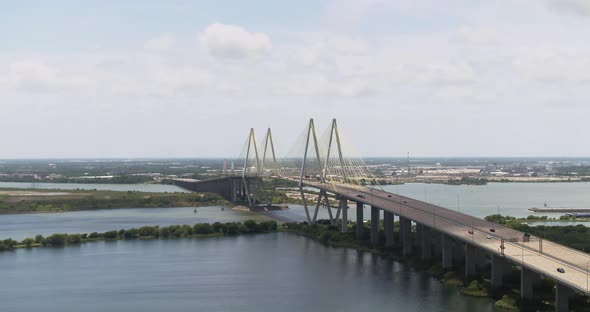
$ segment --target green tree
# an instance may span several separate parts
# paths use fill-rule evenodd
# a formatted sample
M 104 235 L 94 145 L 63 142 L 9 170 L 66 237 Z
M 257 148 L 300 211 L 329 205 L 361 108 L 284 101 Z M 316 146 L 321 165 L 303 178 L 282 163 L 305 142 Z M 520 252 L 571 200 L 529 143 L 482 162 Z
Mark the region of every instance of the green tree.
M 34 240 L 35 240 L 36 243 L 42 243 L 44 241 L 44 237 L 41 235 L 36 235 Z
M 65 238 L 66 244 L 77 244 L 81 243 L 81 236 L 78 234 L 68 234 L 70 235 L 66 235 Z
M 111 231 L 108 231 L 104 233 L 105 240 L 106 239 L 113 240 L 118 238 L 118 232 L 115 230 Z
M 200 235 L 210 234 L 214 231 L 212 227 L 207 223 L 199 223 L 201 224 L 196 224 L 193 226 L 193 230 L 195 234 L 202 234 Z
M 35 241 L 33 238 L 28 238 L 24 239 L 21 243 L 27 247 L 27 248 L 31 247 L 32 244 L 36 242 Z
M 66 234 L 52 234 L 45 239 L 45 243 L 52 246 L 61 246 L 65 245 L 66 241 Z
M 243 225 L 245 226 L 246 230 L 245 232 L 248 233 L 253 233 L 258 232 L 258 228 L 256 222 L 252 220 L 246 220 Z

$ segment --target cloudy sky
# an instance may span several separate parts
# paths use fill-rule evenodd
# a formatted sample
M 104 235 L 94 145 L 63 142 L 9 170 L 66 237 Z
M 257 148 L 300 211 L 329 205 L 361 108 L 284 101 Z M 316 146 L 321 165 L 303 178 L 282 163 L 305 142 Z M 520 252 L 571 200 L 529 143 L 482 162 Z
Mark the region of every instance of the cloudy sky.
M 251 126 L 261 135 L 270 125 L 280 148 L 289 149 L 312 116 L 321 132 L 336 117 L 346 140 L 365 156 L 402 156 L 408 152 L 417 156 L 590 156 L 590 0 L 535 0 L 477 1 L 401 0 L 277 1 L 273 0 L 155 1 L 132 0 L 76 1 L 3 1 L 0 12 L 0 158 L 81 157 L 177 157 L 238 156 Z

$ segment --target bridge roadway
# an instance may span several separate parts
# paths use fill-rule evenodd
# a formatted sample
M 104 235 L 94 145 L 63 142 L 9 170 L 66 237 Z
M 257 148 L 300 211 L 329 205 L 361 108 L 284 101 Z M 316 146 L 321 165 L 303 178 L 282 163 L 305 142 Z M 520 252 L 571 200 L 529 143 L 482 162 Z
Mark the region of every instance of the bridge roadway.
M 563 284 L 581 293 L 588 293 L 588 284 L 589 280 L 588 267 L 590 263 L 590 255 L 547 240 L 542 240 L 542 251 L 540 251 L 539 237 L 531 236 L 531 242 L 522 242 L 524 233 L 493 223 L 449 209 L 395 194 L 375 189 L 338 183 L 322 183 L 304 180 L 304 185 L 340 195 L 346 199 L 375 207 L 409 219 L 467 243 L 478 247 L 490 253 L 504 258 Z M 504 256 L 500 251 L 501 239 L 504 239 Z M 556 268 L 564 268 L 565 273 L 558 273 Z M 519 239 L 519 242 L 509 242 L 510 238 Z M 364 194 L 364 198 L 357 197 L 360 194 Z M 467 233 L 471 229 L 475 234 Z M 492 227 L 496 232 L 489 232 Z

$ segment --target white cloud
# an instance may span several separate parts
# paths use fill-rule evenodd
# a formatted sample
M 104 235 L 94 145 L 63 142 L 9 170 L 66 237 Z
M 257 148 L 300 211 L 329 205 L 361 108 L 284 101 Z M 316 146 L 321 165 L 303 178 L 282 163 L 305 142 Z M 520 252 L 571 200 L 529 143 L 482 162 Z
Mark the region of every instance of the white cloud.
M 0 72 L 0 76 L 5 77 L 0 82 L 0 87 L 4 86 L 5 89 L 14 90 L 19 90 L 27 92 L 67 92 L 87 87 L 89 83 L 87 77 L 72 72 L 68 72 L 39 60 L 23 58 L 6 62 L 0 68 L 4 73 Z
M 176 43 L 176 41 L 172 36 L 168 35 L 164 35 L 158 37 L 152 38 L 148 40 L 144 43 L 144 48 L 148 51 L 152 51 L 156 52 L 161 51 L 166 51 L 172 48 Z
M 577 14 L 581 16 L 590 17 L 590 1 L 586 0 L 549 0 L 550 4 L 557 9 Z
M 100 155 L 102 149 L 118 152 L 112 145 L 112 137 L 126 131 L 135 131 L 133 141 L 145 135 L 159 137 L 180 155 L 203 155 L 202 146 L 212 153 L 232 153 L 236 129 L 249 129 L 252 125 L 280 121 L 271 125 L 292 133 L 313 112 L 319 120 L 337 115 L 345 128 L 354 127 L 353 122 L 372 125 L 354 131 L 362 148 L 374 154 L 393 155 L 408 150 L 418 154 L 544 154 L 549 148 L 546 142 L 565 142 L 572 134 L 590 132 L 590 125 L 583 120 L 590 112 L 587 102 L 590 77 L 590 28 L 584 27 L 589 20 L 556 13 L 546 2 L 530 0 L 498 4 L 490 2 L 450 6 L 439 1 L 425 0 L 412 9 L 412 1 L 396 1 L 395 8 L 424 18 L 416 20 L 386 20 L 391 1 L 373 0 L 345 0 L 351 3 L 346 11 L 353 19 L 347 27 L 306 27 L 273 30 L 279 40 L 271 41 L 269 35 L 236 25 L 213 24 L 199 31 L 199 38 L 185 39 L 181 33 L 152 38 L 134 50 L 117 49 L 62 53 L 0 54 L 0 115 L 17 116 L 0 125 L 0 131 L 31 131 L 20 121 L 32 115 L 37 123 L 49 121 L 63 128 L 61 133 L 49 130 L 43 134 L 59 137 L 93 125 L 103 125 L 89 120 L 116 120 L 103 132 L 90 129 L 85 134 L 104 138 L 100 146 L 68 147 L 69 141 L 60 146 L 90 156 Z M 206 135 L 206 129 L 218 127 L 219 120 L 232 120 L 236 126 L 228 130 L 227 141 Z M 554 138 L 528 150 L 521 139 L 513 139 L 515 133 L 525 136 Z M 146 136 L 143 155 L 159 155 L 165 149 L 153 144 L 153 137 Z M 408 129 L 413 131 L 387 147 L 374 143 L 389 139 L 390 134 Z M 14 136 L 14 141 L 4 151 L 22 151 L 22 136 Z M 570 145 L 570 153 L 588 153 L 588 143 Z M 438 19 L 451 22 L 440 29 L 423 23 Z M 195 133 L 202 133 L 196 146 L 178 143 L 194 139 Z M 366 140 L 367 129 L 384 139 Z M 449 149 L 448 142 L 471 142 Z M 567 132 L 572 124 L 584 131 Z M 36 140 L 37 134 L 30 134 L 31 142 L 42 143 Z M 27 144 L 34 155 L 36 144 Z M 372 14 L 381 19 L 373 24 Z M 334 3 L 334 10 L 338 10 L 339 1 Z M 67 123 L 73 119 L 76 128 Z
M 494 44 L 498 43 L 498 34 L 493 29 L 487 28 L 461 27 L 456 33 L 452 39 L 456 40 L 461 43 L 479 45 L 483 45 Z
M 257 57 L 269 53 L 271 49 L 271 40 L 265 33 L 252 33 L 240 26 L 215 23 L 208 26 L 200 35 L 201 42 L 210 54 L 216 57 L 234 59 L 241 59 L 251 57 Z

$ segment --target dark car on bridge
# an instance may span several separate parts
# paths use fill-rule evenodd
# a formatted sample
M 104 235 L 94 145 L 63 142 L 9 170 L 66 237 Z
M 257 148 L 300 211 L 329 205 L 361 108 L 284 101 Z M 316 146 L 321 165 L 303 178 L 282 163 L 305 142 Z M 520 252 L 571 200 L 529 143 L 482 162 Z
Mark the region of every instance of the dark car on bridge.
M 526 233 L 523 235 L 523 242 L 530 242 L 530 234 Z
M 361 198 L 365 198 L 367 197 L 363 194 L 357 194 L 356 197 Z
M 565 270 L 562 268 L 557 268 L 557 272 L 561 273 L 565 273 Z

